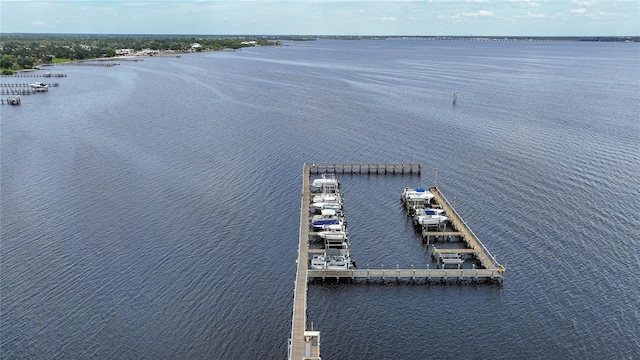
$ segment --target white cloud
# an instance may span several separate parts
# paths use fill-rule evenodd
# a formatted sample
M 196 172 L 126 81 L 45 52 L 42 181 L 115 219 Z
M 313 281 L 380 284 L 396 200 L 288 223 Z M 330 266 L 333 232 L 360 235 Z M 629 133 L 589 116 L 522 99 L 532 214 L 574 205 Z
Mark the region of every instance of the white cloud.
M 389 21 L 396 21 L 395 17 L 381 17 L 380 20 L 384 22 Z
M 40 26 L 44 25 L 44 22 L 39 20 L 35 20 L 31 22 L 31 24 L 36 26 Z
M 574 5 L 583 6 L 592 6 L 596 5 L 596 1 L 594 0 L 589 1 L 577 0 L 573 0 L 570 2 Z
M 493 12 L 485 10 L 479 10 L 481 11 L 470 13 L 463 13 L 462 16 L 469 17 L 489 17 L 494 16 Z
M 461 18 L 459 13 L 454 15 L 438 15 L 437 18 L 440 19 L 448 19 L 459 20 Z
M 577 14 L 585 14 L 587 10 L 585 9 L 587 8 L 578 8 L 576 9 L 572 9 L 571 8 L 570 13 Z
M 490 2 L 489 0 L 467 0 L 468 3 L 479 3 L 486 4 Z
M 541 4 L 532 0 L 511 0 L 511 2 L 516 3 L 523 7 L 539 7 L 540 5 Z
M 538 14 L 529 12 L 528 11 L 524 17 L 527 18 L 533 18 L 537 19 L 541 18 L 545 18 L 547 16 L 544 14 Z

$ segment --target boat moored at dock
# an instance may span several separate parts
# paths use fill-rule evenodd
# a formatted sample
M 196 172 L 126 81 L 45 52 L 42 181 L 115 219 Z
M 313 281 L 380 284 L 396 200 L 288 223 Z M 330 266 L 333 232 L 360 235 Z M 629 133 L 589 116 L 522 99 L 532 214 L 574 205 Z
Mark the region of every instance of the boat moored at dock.
M 337 193 L 339 190 L 339 181 L 335 178 L 335 174 L 329 173 L 324 173 L 321 178 L 314 179 L 311 184 L 311 188 L 319 190 L 325 193 Z
M 413 222 L 416 227 L 421 225 L 426 226 L 439 226 L 448 220 L 448 217 L 445 217 L 446 211 L 442 209 L 434 209 L 431 208 L 427 209 L 415 209 L 415 214 L 413 217 Z
M 28 85 L 35 90 L 33 91 L 40 92 L 44 92 L 48 91 L 48 85 L 44 83 L 40 82 L 35 82 Z
M 349 256 L 345 255 L 335 255 L 331 256 L 323 255 L 314 255 L 310 262 L 311 269 L 322 270 L 348 270 L 356 266 Z

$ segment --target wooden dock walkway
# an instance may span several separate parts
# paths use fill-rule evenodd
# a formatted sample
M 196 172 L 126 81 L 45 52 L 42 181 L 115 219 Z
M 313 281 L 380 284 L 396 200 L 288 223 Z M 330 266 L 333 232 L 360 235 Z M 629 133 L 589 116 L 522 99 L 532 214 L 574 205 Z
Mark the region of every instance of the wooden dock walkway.
M 5 88 L 7 87 L 12 88 L 30 88 L 30 84 L 26 83 L 2 83 L 1 85 L 0 83 L 0 87 Z M 57 87 L 60 85 L 59 82 L 55 82 L 51 83 L 44 84 L 50 87 Z
M 440 281 L 457 280 L 480 281 L 501 281 L 502 275 L 498 269 L 362 269 L 340 270 L 316 270 L 310 269 L 308 273 L 309 278 L 335 279 L 370 280 L 378 279 L 415 280 Z
M 14 97 L 5 99 L 0 99 L 0 105 L 21 105 L 21 100 L 19 96 L 18 97 Z
M 26 72 L 22 73 L 18 72 L 20 73 L 16 73 L 9 75 L 0 75 L 0 77 L 44 77 L 48 78 L 53 77 L 65 77 L 68 75 L 61 73 L 57 73 L 53 74 L 49 73 L 38 73 Z
M 348 174 L 415 174 L 420 175 L 421 169 L 421 163 L 352 163 L 346 164 L 330 163 L 316 164 L 309 165 L 309 171 L 313 174 L 329 173 Z
M 488 270 L 497 270 L 502 278 L 504 271 L 504 267 L 499 264 L 491 254 L 477 238 L 471 230 L 436 187 L 432 185 L 429 189 L 438 203 L 446 212 L 452 227 L 461 234 L 459 235 L 468 248 L 473 249 L 477 251 L 477 257 L 483 267 Z
M 320 359 L 319 354 L 319 332 L 311 332 L 306 330 L 306 309 L 308 278 L 307 274 L 309 269 L 309 229 L 310 183 L 310 173 L 308 165 L 304 164 L 303 168 L 300 219 L 299 241 L 298 250 L 297 269 L 294 293 L 294 301 L 292 321 L 292 332 L 289 342 L 288 359 Z M 317 339 L 315 341 L 311 340 L 313 338 Z

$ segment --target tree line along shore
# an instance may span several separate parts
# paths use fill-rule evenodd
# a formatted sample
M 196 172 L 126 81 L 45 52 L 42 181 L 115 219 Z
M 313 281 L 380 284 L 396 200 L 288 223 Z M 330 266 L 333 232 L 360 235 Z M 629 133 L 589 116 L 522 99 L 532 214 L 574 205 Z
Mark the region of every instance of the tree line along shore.
M 280 41 L 254 37 L 189 36 L 121 35 L 76 35 L 36 34 L 3 34 L 0 38 L 0 70 L 3 75 L 9 75 L 16 71 L 34 69 L 39 65 L 62 62 L 79 61 L 92 59 L 111 58 L 118 56 L 140 54 L 151 55 L 159 53 L 180 53 L 209 51 L 257 46 L 276 46 L 281 45 Z
M 237 49 L 254 46 L 279 46 L 283 40 L 296 41 L 337 40 L 430 40 L 453 41 L 579 41 L 602 42 L 640 42 L 640 37 L 632 36 L 544 37 L 503 37 L 499 36 L 485 37 L 453 36 L 375 36 L 283 35 L 244 36 L 196 35 L 111 35 L 81 34 L 27 34 L 9 33 L 0 35 L 0 74 L 9 75 L 16 71 L 33 69 L 40 65 L 53 63 L 112 58 L 124 55 L 152 55 L 160 53 L 178 53 L 211 51 L 227 49 Z

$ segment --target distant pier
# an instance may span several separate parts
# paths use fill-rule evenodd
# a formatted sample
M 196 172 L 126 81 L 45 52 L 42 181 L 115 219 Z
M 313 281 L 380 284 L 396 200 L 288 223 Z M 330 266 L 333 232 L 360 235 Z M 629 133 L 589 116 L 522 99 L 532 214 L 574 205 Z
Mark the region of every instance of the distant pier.
M 111 67 L 116 66 L 121 64 L 114 62 L 108 62 L 110 63 L 104 62 L 109 60 L 100 60 L 102 61 L 94 60 L 88 60 L 86 61 L 76 61 L 56 63 L 44 64 L 41 66 L 84 66 L 107 67 Z M 121 59 L 117 61 L 122 61 Z
M 5 99 L 0 99 L 0 105 L 21 105 L 21 100 L 19 96 L 15 97 L 13 97 Z
M 21 72 L 19 72 L 9 75 L 0 75 L 2 77 L 48 77 L 46 78 L 53 77 L 66 77 L 67 75 L 62 73 L 58 73 L 52 74 L 47 72 L 47 73 L 22 72 Z
M 26 83 L 11 83 L 7 84 L 0 84 L 0 87 L 3 88 L 26 88 L 30 87 L 30 84 Z M 59 85 L 58 81 L 53 83 L 50 83 L 44 84 L 50 87 L 58 87 Z
M 431 254 L 436 260 L 435 268 L 416 268 L 412 265 L 410 269 L 392 268 L 367 268 L 323 269 L 309 269 L 310 255 L 324 253 L 327 249 L 309 249 L 310 237 L 318 234 L 310 231 L 310 215 L 311 197 L 318 194 L 310 192 L 310 175 L 327 173 L 348 174 L 420 174 L 421 167 L 420 163 L 356 163 L 342 164 L 332 163 L 330 164 L 304 164 L 303 168 L 298 252 L 292 320 L 292 330 L 288 345 L 288 359 L 320 359 L 320 331 L 308 329 L 306 313 L 308 281 L 312 279 L 347 279 L 355 283 L 368 283 L 373 280 L 404 280 L 416 283 L 447 282 L 469 283 L 486 282 L 502 283 L 505 270 L 488 251 L 435 186 L 429 188 L 429 192 L 434 195 L 429 206 L 446 212 L 450 229 L 430 226 L 421 226 L 420 232 L 427 246 L 433 246 Z M 463 247 L 440 249 L 430 244 L 443 239 L 455 239 Z M 461 267 L 469 258 L 474 261 L 471 268 Z M 447 265 L 454 265 L 458 268 L 446 268 Z M 408 211 L 417 210 L 407 206 Z

